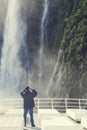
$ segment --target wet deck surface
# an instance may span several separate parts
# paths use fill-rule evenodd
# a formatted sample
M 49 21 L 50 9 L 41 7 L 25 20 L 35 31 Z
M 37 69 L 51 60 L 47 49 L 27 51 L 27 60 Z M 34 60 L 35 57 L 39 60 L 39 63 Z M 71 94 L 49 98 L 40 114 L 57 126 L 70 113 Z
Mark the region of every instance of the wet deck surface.
M 0 118 L 1 116 L 0 121 L 2 117 L 13 118 L 11 117 L 17 118 L 16 115 L 16 113 L 18 117 L 21 118 L 20 121 L 20 123 L 23 117 L 23 111 L 21 110 L 20 109 L 20 114 L 19 111 L 19 110 L 14 109 L 16 110 L 14 111 L 15 110 L 10 110 L 9 112 L 9 110 L 4 112 L 6 113 L 4 114 L 3 115 L 4 111 L 1 111 L 1 115 Z M 34 113 L 34 115 L 35 127 L 31 127 L 29 119 L 29 115 L 28 117 L 27 124 L 26 128 L 25 126 L 24 129 L 23 128 L 22 126 L 22 128 L 24 130 L 38 130 L 42 130 L 39 123 L 38 118 L 38 113 Z M 69 120 L 71 120 L 69 121 L 75 124 L 75 125 L 81 127 L 82 129 L 83 130 L 84 130 L 81 125 L 81 123 L 78 123 L 69 118 L 65 113 L 64 114 L 60 114 L 60 116 L 64 116 L 65 117 Z M 5 130 L 7 130 L 6 127 Z M 19 113 L 19 115 L 17 114 Z M 55 128 L 53 129 L 55 130 Z M 1 129 L 0 128 L 0 130 L 1 130 Z
M 35 113 L 34 115 L 35 125 L 37 126 L 32 128 L 30 125 L 27 125 L 27 127 L 24 127 L 24 130 L 42 130 L 40 127 L 38 120 L 38 114 Z M 62 114 L 60 115 L 65 117 L 77 126 L 81 127 L 82 129 L 81 123 L 78 123 L 74 121 L 68 117 L 67 116 L 66 114 Z M 82 130 L 84 130 L 83 128 Z

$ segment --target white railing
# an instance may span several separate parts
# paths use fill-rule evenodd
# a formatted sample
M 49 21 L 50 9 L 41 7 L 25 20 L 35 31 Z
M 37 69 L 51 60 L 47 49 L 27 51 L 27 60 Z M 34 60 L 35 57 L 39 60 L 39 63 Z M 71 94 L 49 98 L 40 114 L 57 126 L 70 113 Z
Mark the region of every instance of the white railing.
M 49 109 L 47 108 L 52 109 L 56 109 L 61 112 L 65 112 L 67 108 L 74 108 L 83 109 L 87 109 L 87 99 L 82 99 L 68 98 L 35 98 L 35 109 L 38 109 L 36 110 L 41 109 Z M 23 108 L 23 100 L 19 98 L 16 98 L 12 99 L 0 99 L 0 107 L 6 107 L 4 108 L 8 107 L 21 108 Z
M 81 99 L 67 98 L 39 98 L 37 99 L 36 100 L 37 104 L 35 105 L 39 108 L 37 109 L 42 109 L 42 108 L 46 109 L 47 108 L 52 109 L 56 109 L 61 112 L 65 112 L 67 108 L 74 108 L 83 109 L 87 109 L 87 99 Z

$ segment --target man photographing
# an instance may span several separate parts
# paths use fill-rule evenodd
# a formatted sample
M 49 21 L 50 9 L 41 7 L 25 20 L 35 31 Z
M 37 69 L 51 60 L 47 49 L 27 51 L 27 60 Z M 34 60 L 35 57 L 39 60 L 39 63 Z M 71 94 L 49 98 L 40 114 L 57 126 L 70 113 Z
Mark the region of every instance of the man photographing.
M 31 126 L 34 127 L 35 127 L 33 115 L 33 108 L 35 105 L 34 101 L 34 97 L 37 96 L 37 92 L 33 89 L 31 89 L 28 85 L 20 94 L 22 97 L 24 101 L 24 126 L 26 126 L 26 118 L 28 111 L 30 115 Z

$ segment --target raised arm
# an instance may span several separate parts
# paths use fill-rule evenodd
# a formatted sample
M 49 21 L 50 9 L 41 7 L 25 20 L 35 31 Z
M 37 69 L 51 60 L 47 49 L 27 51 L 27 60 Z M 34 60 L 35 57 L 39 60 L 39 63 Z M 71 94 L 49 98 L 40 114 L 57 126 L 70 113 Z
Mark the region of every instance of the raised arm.
M 33 97 L 36 97 L 37 95 L 37 91 L 36 90 L 32 90 Z
M 25 91 L 27 90 L 23 90 L 23 92 L 22 90 L 20 94 L 24 99 Z
M 37 91 L 33 89 L 29 88 L 29 90 L 32 94 L 33 97 L 37 96 Z

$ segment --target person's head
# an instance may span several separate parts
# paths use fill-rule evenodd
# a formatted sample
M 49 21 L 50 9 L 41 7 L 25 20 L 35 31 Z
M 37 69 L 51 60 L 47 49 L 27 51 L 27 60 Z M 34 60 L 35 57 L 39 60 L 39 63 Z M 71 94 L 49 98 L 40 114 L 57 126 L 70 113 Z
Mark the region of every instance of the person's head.
M 24 89 L 28 91 L 30 88 L 29 86 L 28 86 Z

